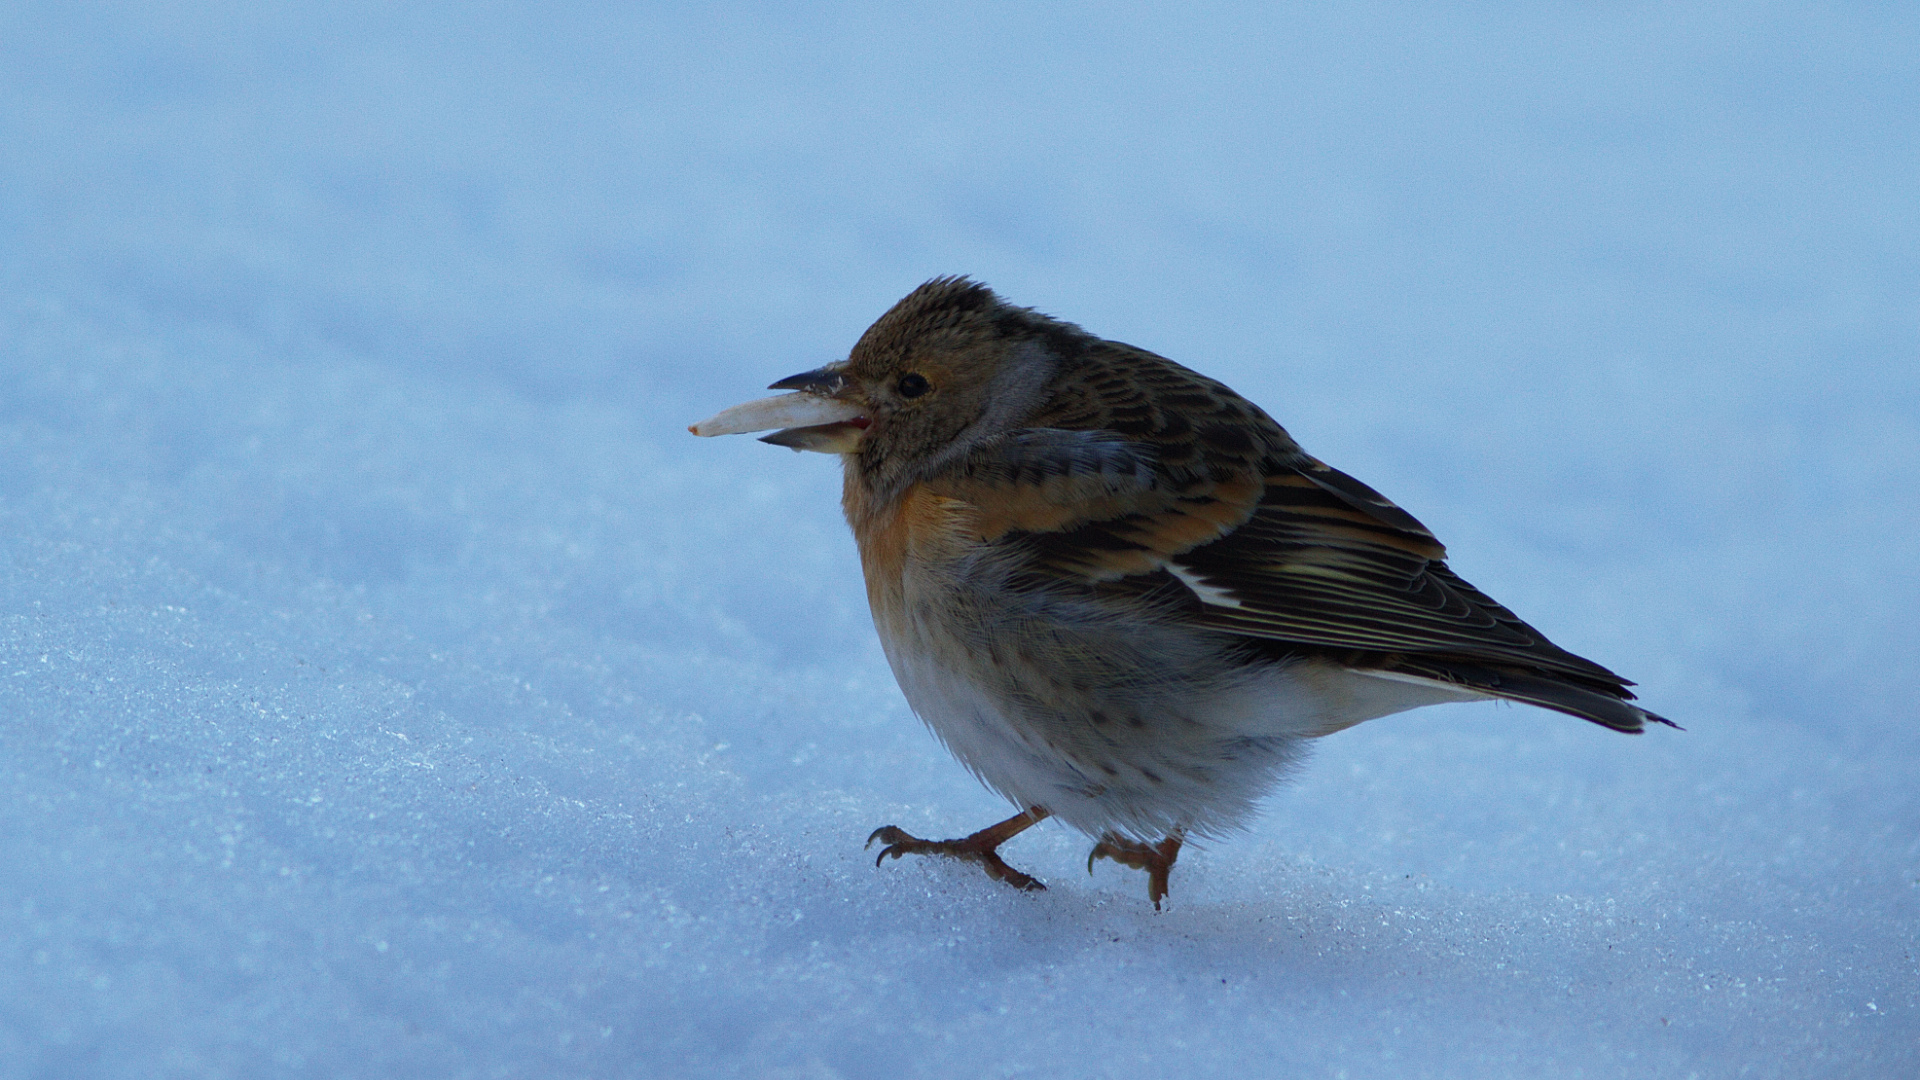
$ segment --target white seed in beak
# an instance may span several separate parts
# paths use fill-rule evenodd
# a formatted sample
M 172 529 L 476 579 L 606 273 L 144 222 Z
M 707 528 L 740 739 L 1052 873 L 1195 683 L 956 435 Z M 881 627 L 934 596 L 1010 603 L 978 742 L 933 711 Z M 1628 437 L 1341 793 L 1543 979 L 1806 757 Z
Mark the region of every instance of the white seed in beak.
M 693 434 L 704 437 L 798 427 L 808 427 L 852 421 L 861 417 L 863 410 L 857 404 L 802 391 L 760 399 L 732 407 L 689 427 Z

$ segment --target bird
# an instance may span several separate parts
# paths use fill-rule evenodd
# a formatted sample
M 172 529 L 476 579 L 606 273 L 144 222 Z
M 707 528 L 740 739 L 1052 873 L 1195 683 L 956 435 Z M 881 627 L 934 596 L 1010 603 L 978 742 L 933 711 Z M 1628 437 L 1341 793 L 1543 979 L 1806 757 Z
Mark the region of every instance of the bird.
M 966 860 L 1017 889 L 1045 888 L 999 855 L 1002 844 L 1041 821 L 1054 818 L 1095 840 L 1086 866 L 1104 858 L 1147 873 L 1148 898 L 1159 911 L 1182 845 L 1244 830 L 1262 798 L 1298 767 L 1311 741 L 1375 718 L 1435 703 L 1498 699 L 1547 708 L 1626 734 L 1673 722 L 1634 704 L 1629 680 L 1558 645 L 1448 568 L 1445 548 L 1419 520 L 1367 485 L 1313 457 L 1260 408 L 1222 383 L 1147 350 L 1095 336 L 1075 324 L 1012 304 L 970 277 L 941 276 L 916 287 L 865 330 L 845 359 L 773 382 L 784 393 L 730 408 L 688 429 L 700 437 L 766 431 L 764 443 L 842 457 L 844 513 L 856 541 L 875 628 L 907 703 L 963 765 L 1019 812 L 961 839 L 925 840 L 891 824 L 872 831 L 866 845 L 883 844 L 875 865 L 913 853 Z

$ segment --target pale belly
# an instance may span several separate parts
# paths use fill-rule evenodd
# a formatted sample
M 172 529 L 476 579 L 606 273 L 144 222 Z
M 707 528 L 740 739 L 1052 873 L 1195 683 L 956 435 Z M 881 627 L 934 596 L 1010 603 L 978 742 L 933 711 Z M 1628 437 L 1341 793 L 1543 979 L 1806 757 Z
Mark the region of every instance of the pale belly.
M 1305 740 L 1404 709 L 1476 696 L 1436 685 L 1371 676 L 1315 662 L 1248 662 L 1227 635 L 1129 615 L 1084 599 L 1043 596 L 908 571 L 888 603 L 875 605 L 875 618 L 889 661 L 911 706 L 965 766 L 1020 808 L 1039 806 L 1092 836 L 1113 832 L 1145 841 L 1176 833 L 1206 837 L 1242 826 L 1260 800 L 1304 755 Z

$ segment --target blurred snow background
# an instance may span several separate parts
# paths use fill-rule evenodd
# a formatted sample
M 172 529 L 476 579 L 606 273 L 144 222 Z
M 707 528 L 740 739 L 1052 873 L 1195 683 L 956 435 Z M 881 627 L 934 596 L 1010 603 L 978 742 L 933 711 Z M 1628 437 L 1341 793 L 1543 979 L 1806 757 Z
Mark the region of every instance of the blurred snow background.
M 737 1076 L 1910 1077 L 1920 1072 L 1920 162 L 1920 21 L 1907 5 L 1385 5 L 1197 7 L 782 5 L 67 3 L 0 3 L 0 1074 L 8 1076 Z M 1395 497 L 1448 540 L 1460 571 L 1570 647 L 1640 680 L 1647 702 L 1689 728 L 1630 739 L 1534 709 L 1460 706 L 1392 717 L 1332 738 L 1250 834 L 1183 858 L 1169 911 L 1154 915 L 1138 874 L 1082 867 L 1087 841 L 1049 825 L 1007 850 L 1053 889 L 1019 896 L 965 867 L 910 860 L 875 870 L 859 842 L 879 823 L 954 836 L 1005 814 L 908 714 L 872 637 L 831 460 L 684 434 L 683 425 L 844 350 L 901 293 L 936 273 L 972 273 L 1012 298 L 1202 368 L 1264 404 L 1314 452 Z

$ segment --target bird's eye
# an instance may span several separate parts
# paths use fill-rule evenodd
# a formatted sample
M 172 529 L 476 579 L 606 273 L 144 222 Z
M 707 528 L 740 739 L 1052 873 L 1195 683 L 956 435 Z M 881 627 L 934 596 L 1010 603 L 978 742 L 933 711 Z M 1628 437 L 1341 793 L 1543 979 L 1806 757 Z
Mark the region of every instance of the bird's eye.
M 915 398 L 925 393 L 931 388 L 927 379 L 918 373 L 910 373 L 901 377 L 896 386 L 897 392 L 904 398 Z

